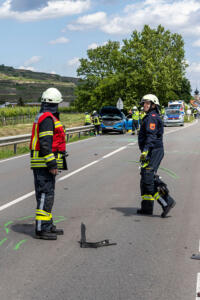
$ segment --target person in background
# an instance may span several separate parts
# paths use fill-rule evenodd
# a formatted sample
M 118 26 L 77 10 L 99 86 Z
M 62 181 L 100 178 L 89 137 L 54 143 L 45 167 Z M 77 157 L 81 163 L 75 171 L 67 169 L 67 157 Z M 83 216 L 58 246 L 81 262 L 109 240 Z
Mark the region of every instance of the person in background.
M 134 106 L 132 110 L 132 134 L 133 136 L 136 132 L 137 131 L 138 133 L 139 129 L 139 112 L 136 106 Z
M 99 114 L 98 114 L 96 110 L 94 110 L 92 114 L 92 121 L 95 127 L 95 135 L 100 135 L 101 133 L 101 118 Z
M 92 120 L 90 114 L 87 112 L 85 112 L 85 125 L 91 125 L 92 124 Z

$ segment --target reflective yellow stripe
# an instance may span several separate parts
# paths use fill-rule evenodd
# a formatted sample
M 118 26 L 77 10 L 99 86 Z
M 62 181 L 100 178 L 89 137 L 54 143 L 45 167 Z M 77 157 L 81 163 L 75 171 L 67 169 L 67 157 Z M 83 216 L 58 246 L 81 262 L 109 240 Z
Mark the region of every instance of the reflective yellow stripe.
M 159 192 L 158 192 L 154 194 L 154 199 L 157 200 L 160 198 Z
M 55 128 L 62 127 L 62 126 L 61 122 L 57 121 L 55 123 Z
M 45 164 L 38 164 L 40 163 L 35 164 L 31 163 L 31 168 L 47 168 L 47 165 Z
M 53 131 L 43 131 L 45 132 L 40 132 L 39 134 L 39 138 L 46 136 L 53 136 Z
M 55 159 L 56 159 L 57 165 L 57 166 L 59 169 L 63 169 L 63 158 L 62 154 L 58 153 L 57 156 L 59 157 L 55 157 L 53 153 L 50 154 L 44 157 L 39 157 L 39 151 L 33 151 L 33 157 L 31 157 L 31 168 L 36 168 L 47 167 L 47 163 Z
M 49 221 L 52 219 L 52 214 L 45 211 L 44 210 L 36 209 L 36 218 L 34 219 L 38 220 Z
M 35 150 L 36 149 L 37 139 L 38 141 L 37 132 L 38 124 L 35 125 L 35 130 L 34 137 L 32 141 L 32 150 Z
M 142 195 L 142 198 L 143 200 L 154 201 L 154 197 L 151 195 Z
M 45 162 L 49 162 L 55 159 L 55 157 L 53 153 L 50 154 L 45 156 L 44 155 Z

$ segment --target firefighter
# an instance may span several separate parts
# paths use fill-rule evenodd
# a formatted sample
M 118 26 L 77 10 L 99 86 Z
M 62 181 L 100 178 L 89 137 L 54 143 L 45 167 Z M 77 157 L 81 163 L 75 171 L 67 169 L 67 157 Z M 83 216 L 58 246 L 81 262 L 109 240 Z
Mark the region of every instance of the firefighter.
M 165 113 L 165 109 L 163 105 L 161 108 L 161 116 L 163 120 Z
M 92 120 L 90 114 L 87 112 L 85 112 L 85 125 L 91 125 L 92 124 Z
M 140 126 L 141 126 L 143 118 L 145 117 L 146 113 L 144 112 L 144 108 L 142 107 L 139 113 L 139 122 Z
M 165 217 L 170 212 L 171 208 L 175 206 L 175 202 L 170 195 L 166 185 L 159 177 L 156 173 L 162 160 L 164 156 L 163 137 L 163 123 L 160 117 L 159 112 L 159 100 L 155 95 L 151 94 L 146 94 L 142 99 L 142 103 L 144 107 L 144 111 L 146 115 L 143 119 L 138 138 L 138 142 L 141 153 L 140 159 L 141 165 L 141 179 L 140 184 L 142 201 L 141 204 L 141 208 L 136 213 L 143 214 L 153 215 L 154 200 L 157 200 L 161 206 L 163 210 L 161 217 Z
M 95 135 L 100 135 L 101 133 L 101 118 L 95 109 L 92 114 L 92 121 L 95 127 Z
M 58 173 L 58 169 L 67 169 L 66 158 L 66 146 L 64 129 L 59 119 L 58 104 L 63 101 L 61 93 L 55 88 L 49 88 L 44 91 L 41 97 L 41 108 L 39 113 L 36 117 L 33 125 L 30 145 L 31 155 L 31 168 L 33 171 L 35 187 L 35 192 L 37 204 L 36 211 L 36 215 L 35 230 L 36 238 L 48 240 L 56 240 L 58 235 L 63 235 L 64 231 L 61 229 L 57 229 L 53 222 L 52 214 L 51 213 L 54 202 L 55 178 Z
M 136 132 L 137 131 L 138 133 L 139 127 L 139 112 L 136 106 L 134 106 L 132 110 L 132 132 L 133 136 Z

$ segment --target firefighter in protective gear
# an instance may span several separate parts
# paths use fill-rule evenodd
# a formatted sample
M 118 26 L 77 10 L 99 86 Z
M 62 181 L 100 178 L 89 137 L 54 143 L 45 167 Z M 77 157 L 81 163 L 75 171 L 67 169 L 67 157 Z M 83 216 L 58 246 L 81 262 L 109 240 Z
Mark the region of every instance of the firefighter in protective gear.
M 134 106 L 132 110 L 132 134 L 134 135 L 137 130 L 138 133 L 139 127 L 139 112 L 136 106 Z
M 95 127 L 95 135 L 97 135 L 101 134 L 101 118 L 99 114 L 97 113 L 98 112 L 94 110 L 92 116 L 92 121 Z
M 142 99 L 142 103 L 144 107 L 144 111 L 146 115 L 143 119 L 138 138 L 138 142 L 141 153 L 140 159 L 141 165 L 141 178 L 140 185 L 142 201 L 141 204 L 141 208 L 137 212 L 140 214 L 146 214 L 151 215 L 153 214 L 154 200 L 157 200 L 161 206 L 163 210 L 161 217 L 165 217 L 170 212 L 171 208 L 175 206 L 175 202 L 170 195 L 165 183 L 160 180 L 158 175 L 156 174 L 160 164 L 164 156 L 163 139 L 163 123 L 160 117 L 159 112 L 159 100 L 155 95 L 151 94 L 146 94 Z
M 92 120 L 90 114 L 87 112 L 85 112 L 85 125 L 91 125 L 92 124 Z
M 161 115 L 163 119 L 165 114 L 165 109 L 163 105 L 161 109 Z
M 35 119 L 32 130 L 32 135 L 30 144 L 31 156 L 31 169 L 33 170 L 35 187 L 35 191 L 37 203 L 36 214 L 36 226 L 35 228 L 36 238 L 48 240 L 57 240 L 57 235 L 61 235 L 64 233 L 62 229 L 57 229 L 53 222 L 52 213 L 51 213 L 54 202 L 55 178 L 58 173 L 58 169 L 67 170 L 66 157 L 66 146 L 64 129 L 59 119 L 58 104 L 63 101 L 61 93 L 55 88 L 49 88 L 43 92 L 41 99 L 41 109 Z
M 140 126 L 141 126 L 143 118 L 145 117 L 146 113 L 144 112 L 144 108 L 142 107 L 139 114 L 139 122 Z

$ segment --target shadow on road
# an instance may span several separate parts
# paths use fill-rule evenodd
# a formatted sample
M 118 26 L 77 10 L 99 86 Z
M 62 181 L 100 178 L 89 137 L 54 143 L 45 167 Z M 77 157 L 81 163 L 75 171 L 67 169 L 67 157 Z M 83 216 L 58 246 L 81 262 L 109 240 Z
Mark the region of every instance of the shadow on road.
M 129 216 L 127 217 L 137 215 L 137 216 L 150 217 L 150 218 L 159 217 L 160 219 L 160 215 L 147 215 L 137 214 L 137 212 L 138 208 L 134 207 L 112 207 L 111 209 L 115 210 L 119 212 L 123 213 L 124 216 Z
M 22 234 L 25 234 L 34 238 L 35 236 L 35 225 L 30 223 L 14 223 L 16 224 L 12 224 L 10 228 L 15 232 Z

